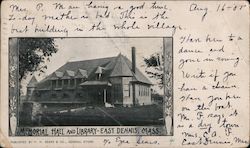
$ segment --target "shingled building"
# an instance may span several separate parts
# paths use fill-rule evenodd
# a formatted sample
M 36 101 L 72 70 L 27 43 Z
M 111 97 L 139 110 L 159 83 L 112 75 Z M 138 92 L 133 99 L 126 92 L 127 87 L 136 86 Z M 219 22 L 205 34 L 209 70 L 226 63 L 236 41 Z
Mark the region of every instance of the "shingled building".
M 117 55 L 119 56 L 104 58 L 81 61 L 68 62 L 38 83 L 33 77 L 27 87 L 27 100 L 49 105 L 56 104 L 66 105 L 73 104 L 90 105 L 92 106 L 109 104 L 113 106 L 126 106 L 147 105 L 151 104 L 151 88 L 150 90 L 151 83 L 136 67 L 135 47 L 132 47 L 132 62 L 126 57 L 121 54 Z

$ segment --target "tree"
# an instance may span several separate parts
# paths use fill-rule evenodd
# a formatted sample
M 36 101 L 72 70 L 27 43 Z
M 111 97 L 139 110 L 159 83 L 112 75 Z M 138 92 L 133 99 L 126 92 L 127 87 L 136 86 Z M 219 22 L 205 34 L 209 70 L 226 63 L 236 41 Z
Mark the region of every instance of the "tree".
M 172 71 L 173 67 L 172 66 L 172 52 L 171 50 L 167 50 L 165 56 L 166 54 L 165 61 L 166 63 L 163 62 L 164 58 L 163 54 L 161 52 L 152 54 L 149 58 L 144 58 L 144 63 L 145 61 L 146 67 L 145 71 L 149 76 L 151 78 L 155 78 L 158 83 L 159 86 L 162 90 L 163 86 L 163 80 L 165 83 L 164 82 L 165 87 L 164 94 L 169 97 L 172 97 L 172 89 L 173 84 L 172 80 L 173 76 Z M 164 67 L 165 67 L 165 71 L 164 71 Z M 163 74 L 163 70 L 164 72 L 164 76 Z
M 150 56 L 149 58 L 145 58 L 144 56 L 144 61 L 146 65 L 145 71 L 147 75 L 148 74 L 150 78 L 155 78 L 160 88 L 163 88 L 163 57 L 162 53 L 155 53 L 151 55 Z
M 25 79 L 28 74 L 34 72 L 44 73 L 44 69 L 47 69 L 47 65 L 45 65 L 45 62 L 50 60 L 50 57 L 55 53 L 58 51 L 57 47 L 54 42 L 54 39 L 52 38 L 21 38 L 18 40 L 19 56 L 19 80 Z

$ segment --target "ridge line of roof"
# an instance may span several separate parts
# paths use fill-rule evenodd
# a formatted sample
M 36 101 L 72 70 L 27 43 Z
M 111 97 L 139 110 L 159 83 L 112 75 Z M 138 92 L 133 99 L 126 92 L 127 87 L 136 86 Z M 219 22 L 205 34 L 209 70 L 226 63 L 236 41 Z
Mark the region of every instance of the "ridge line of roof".
M 64 64 L 68 63 L 72 63 L 77 62 L 87 61 L 98 60 L 104 59 L 115 58 L 118 56 L 114 56 L 110 57 L 98 58 L 92 59 L 84 60 L 70 61 L 69 61 Z
M 148 82 L 147 84 L 152 84 L 152 82 L 141 72 L 139 68 L 138 69 L 136 65 L 135 69 L 136 68 L 135 70 L 139 72 L 141 76 L 142 75 Z M 125 60 L 125 63 L 126 61 L 127 65 L 129 65 L 131 64 L 127 62 L 131 62 L 132 65 L 132 61 L 129 60 L 126 56 L 122 55 Z M 134 78 L 138 81 L 141 82 L 141 80 L 137 80 L 138 72 L 137 74 L 135 73 L 131 70 L 132 73 Z M 145 83 L 144 81 L 143 83 Z

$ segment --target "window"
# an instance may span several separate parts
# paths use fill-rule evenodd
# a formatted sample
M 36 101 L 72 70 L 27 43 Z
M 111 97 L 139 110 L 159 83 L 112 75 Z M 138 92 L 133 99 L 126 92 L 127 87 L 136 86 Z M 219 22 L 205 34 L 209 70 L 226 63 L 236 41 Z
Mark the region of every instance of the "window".
M 145 87 L 143 85 L 139 85 L 139 96 L 145 96 Z
M 141 85 L 137 86 L 139 87 L 139 96 L 149 96 L 149 88 L 145 86 Z
M 129 91 L 124 91 L 124 95 L 125 97 L 129 97 Z
M 76 80 L 76 85 L 79 85 L 83 80 L 84 79 L 78 78 Z
M 140 85 L 139 84 L 139 88 L 140 96 L 142 96 L 142 89 Z
M 123 88 L 124 92 L 124 96 L 130 96 L 130 88 L 129 84 L 124 84 Z
M 76 93 L 76 98 L 80 98 L 83 97 L 82 93 Z
M 74 87 L 75 83 L 75 80 L 74 79 L 70 79 L 70 87 Z
M 146 87 L 142 86 L 143 90 L 143 96 L 145 96 L 145 88 Z
M 52 80 L 52 88 L 56 88 L 56 80 Z
M 139 96 L 141 96 L 141 89 L 139 85 Z
M 62 80 L 58 80 L 58 86 L 56 87 L 61 88 L 62 86 Z
M 96 77 L 97 75 L 97 80 L 101 80 L 102 76 L 102 73 L 97 73 Z
M 144 85 L 144 96 L 146 96 L 146 87 Z
M 69 98 L 69 95 L 67 93 L 63 93 L 63 98 Z
M 54 92 L 53 94 L 51 94 L 52 99 L 53 98 L 57 98 L 57 96 Z
M 67 87 L 68 85 L 68 79 L 64 79 L 63 81 L 64 87 Z
M 113 86 L 114 98 L 117 99 L 120 97 L 121 91 L 121 85 L 119 84 L 114 84 Z
M 130 84 L 129 87 L 129 96 L 131 96 Z
M 29 88 L 27 91 L 28 96 L 29 95 L 31 95 L 31 90 Z
M 41 93 L 37 91 L 35 94 L 35 96 L 39 98 L 40 96 L 41 98 Z

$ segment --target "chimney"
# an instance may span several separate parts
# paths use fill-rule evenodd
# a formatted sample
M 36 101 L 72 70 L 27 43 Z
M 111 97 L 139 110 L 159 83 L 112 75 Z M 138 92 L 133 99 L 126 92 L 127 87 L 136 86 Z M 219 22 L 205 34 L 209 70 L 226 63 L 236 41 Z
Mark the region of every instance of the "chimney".
M 135 49 L 136 51 L 135 47 L 132 47 L 132 70 L 135 74 L 136 72 L 135 73 L 136 69 L 135 71 L 136 67 L 136 56 L 135 53 L 136 55 L 135 51 L 136 53 Z
M 136 47 L 132 47 L 132 70 L 135 74 L 136 72 L 135 73 L 136 69 L 135 71 L 136 68 L 136 58 L 135 51 L 136 53 L 135 48 Z M 132 83 L 132 88 L 133 102 L 133 106 L 136 106 L 136 96 L 135 89 L 135 85 L 136 84 Z

